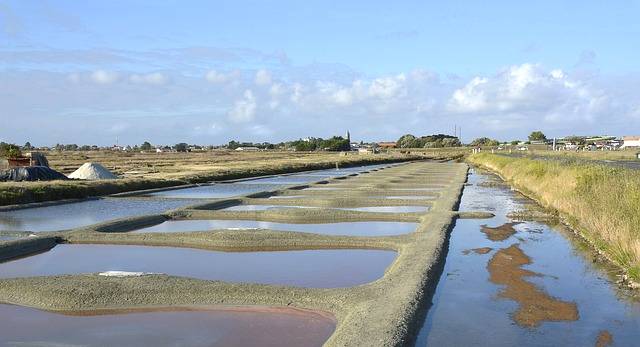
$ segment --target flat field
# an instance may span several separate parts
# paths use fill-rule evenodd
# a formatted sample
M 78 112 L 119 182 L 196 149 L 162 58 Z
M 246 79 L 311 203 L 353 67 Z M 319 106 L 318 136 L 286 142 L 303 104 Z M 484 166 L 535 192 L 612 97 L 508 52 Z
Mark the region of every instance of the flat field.
M 432 154 L 411 154 L 395 152 L 372 155 L 360 155 L 354 152 L 344 155 L 334 152 L 306 152 L 272 151 L 246 152 L 221 150 L 217 151 L 178 153 L 140 153 L 112 151 L 81 151 L 45 152 L 51 167 L 66 174 L 70 173 L 86 162 L 94 162 L 99 163 L 120 176 L 119 180 L 90 181 L 0 182 L 0 206 L 7 205 L 106 195 L 122 192 L 248 177 L 327 168 L 350 166 L 430 158 L 435 159 L 443 159 L 452 158 L 450 153 Z

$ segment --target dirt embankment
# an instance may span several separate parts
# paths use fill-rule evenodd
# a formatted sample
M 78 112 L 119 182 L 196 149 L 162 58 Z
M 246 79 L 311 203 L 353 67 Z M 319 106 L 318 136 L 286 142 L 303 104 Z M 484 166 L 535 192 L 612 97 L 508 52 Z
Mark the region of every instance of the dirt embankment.
M 519 222 L 510 222 L 497 227 L 489 227 L 485 225 L 481 226 L 481 231 L 486 234 L 487 238 L 492 241 L 503 241 L 516 233 L 514 226 L 520 224 Z
M 481 255 L 486 254 L 492 251 L 494 249 L 490 247 L 480 247 L 482 248 L 478 248 L 465 250 L 462 252 L 464 255 L 467 255 L 471 253 L 472 252 L 476 254 L 480 254 Z
M 604 347 L 611 346 L 613 343 L 613 337 L 610 332 L 606 330 L 602 330 L 599 334 L 596 341 L 595 346 L 598 347 Z
M 122 158 L 117 154 L 98 158 L 82 156 L 82 160 L 93 160 L 102 164 L 110 170 L 119 174 L 122 179 L 89 181 L 80 180 L 33 182 L 0 182 L 0 206 L 69 199 L 77 199 L 140 190 L 178 186 L 187 184 L 226 180 L 331 168 L 378 164 L 424 159 L 420 156 L 408 155 L 383 155 L 359 156 L 355 155 L 341 156 L 335 153 L 318 154 L 302 153 L 297 155 L 289 153 L 262 153 L 235 154 L 232 159 L 216 161 L 206 157 L 207 152 L 195 158 L 188 154 L 167 157 L 165 163 L 157 165 L 148 158 L 138 162 L 133 158 Z M 63 164 L 65 157 L 57 159 L 54 155 L 51 159 L 52 167 L 68 170 Z M 162 156 L 155 156 L 156 161 L 162 161 Z M 211 157 L 215 157 L 218 153 L 207 153 Z M 193 161 L 199 158 L 201 162 Z
M 488 264 L 487 268 L 490 274 L 490 281 L 496 284 L 505 286 L 499 293 L 500 297 L 516 301 L 520 305 L 513 316 L 514 322 L 524 327 L 536 327 L 544 321 L 576 321 L 578 317 L 578 309 L 575 303 L 562 301 L 549 295 L 532 283 L 525 280 L 526 277 L 539 276 L 539 274 L 522 268 L 522 266 L 531 264 L 531 259 L 515 244 L 507 248 L 499 249 Z

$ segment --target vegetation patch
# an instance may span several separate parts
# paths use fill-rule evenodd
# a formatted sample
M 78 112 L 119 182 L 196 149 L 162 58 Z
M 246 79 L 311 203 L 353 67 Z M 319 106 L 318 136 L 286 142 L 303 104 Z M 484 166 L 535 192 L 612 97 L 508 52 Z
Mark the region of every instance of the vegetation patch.
M 626 168 L 617 168 L 585 162 L 548 161 L 525 158 L 516 158 L 483 153 L 471 156 L 467 159 L 472 163 L 486 167 L 498 173 L 524 193 L 534 198 L 544 206 L 559 211 L 571 227 L 576 230 L 601 253 L 624 270 L 631 279 L 637 283 L 640 279 L 640 234 L 637 229 L 640 224 L 640 171 Z

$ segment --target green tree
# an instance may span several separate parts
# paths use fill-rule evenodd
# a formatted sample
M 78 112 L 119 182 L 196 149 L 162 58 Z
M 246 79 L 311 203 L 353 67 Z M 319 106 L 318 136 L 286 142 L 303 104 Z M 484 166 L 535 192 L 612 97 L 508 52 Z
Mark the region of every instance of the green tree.
M 518 140 L 514 140 L 509 143 L 514 146 L 519 144 L 520 141 Z
M 30 145 L 30 141 L 29 143 L 28 141 L 24 144 L 23 149 L 27 150 L 31 150 L 33 148 L 31 144 Z
M 540 131 L 533 131 L 528 137 L 529 141 L 546 141 L 547 139 L 545 135 Z
M 415 136 L 410 134 L 407 134 L 402 136 L 397 140 L 396 145 L 399 148 L 415 148 L 416 138 Z
M 140 147 L 140 149 L 144 151 L 148 151 L 152 150 L 152 146 L 149 142 L 145 141 Z
M 472 146 L 497 146 L 499 145 L 499 141 L 485 137 L 481 137 L 481 138 L 474 139 L 471 143 Z
M 186 143 L 179 143 L 175 145 L 174 148 L 177 152 L 187 152 L 188 150 L 188 144 Z

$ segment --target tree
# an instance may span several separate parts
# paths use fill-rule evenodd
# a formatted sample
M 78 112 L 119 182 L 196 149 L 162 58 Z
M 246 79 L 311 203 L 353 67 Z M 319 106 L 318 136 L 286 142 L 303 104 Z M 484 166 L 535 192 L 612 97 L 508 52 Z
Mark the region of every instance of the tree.
M 24 144 L 23 149 L 27 150 L 31 150 L 33 148 L 31 144 L 30 145 L 30 141 L 29 143 L 28 141 Z
M 499 141 L 495 140 L 485 137 L 482 137 L 480 138 L 474 139 L 471 143 L 472 146 L 497 146 L 499 145 Z
M 186 143 L 179 143 L 175 145 L 174 148 L 177 152 L 187 152 L 188 150 L 188 144 Z
M 533 131 L 528 137 L 529 141 L 546 141 L 547 139 L 545 135 L 540 131 Z
M 410 134 L 408 134 L 401 136 L 397 141 L 396 146 L 399 148 L 414 148 L 415 140 L 416 142 L 416 138 L 415 136 Z
M 518 140 L 514 140 L 509 143 L 514 146 L 518 145 L 520 141 Z
M 140 147 L 140 150 L 147 151 L 148 151 L 152 150 L 152 146 L 149 142 L 145 141 Z

